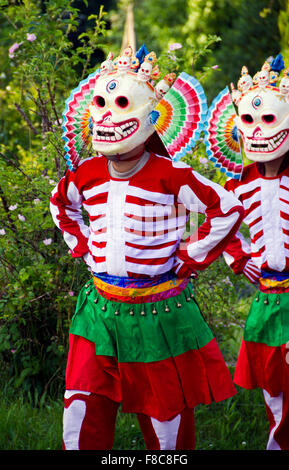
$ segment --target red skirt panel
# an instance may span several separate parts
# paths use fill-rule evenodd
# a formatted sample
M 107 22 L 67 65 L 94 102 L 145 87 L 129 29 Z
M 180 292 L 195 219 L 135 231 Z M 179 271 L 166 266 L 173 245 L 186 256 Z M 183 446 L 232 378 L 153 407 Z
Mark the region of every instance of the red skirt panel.
M 248 389 L 261 388 L 266 390 L 272 396 L 278 396 L 280 392 L 289 390 L 289 344 L 285 344 L 280 346 L 269 346 L 263 343 L 259 343 L 242 340 L 241 347 L 236 366 L 234 377 L 234 382 L 241 387 Z
M 178 414 L 185 408 L 192 408 L 201 403 L 206 404 L 223 400 L 235 395 L 236 391 L 233 385 L 232 380 L 215 339 L 213 339 L 203 347 L 197 350 L 190 350 L 178 356 L 159 361 L 145 363 L 141 362 L 122 362 L 118 363 L 115 357 L 95 355 L 95 344 L 82 337 L 70 334 L 70 348 L 67 366 L 66 379 L 66 389 L 86 391 L 103 395 L 117 402 L 122 402 L 122 411 L 127 412 L 144 414 L 155 418 L 160 421 L 170 420 Z

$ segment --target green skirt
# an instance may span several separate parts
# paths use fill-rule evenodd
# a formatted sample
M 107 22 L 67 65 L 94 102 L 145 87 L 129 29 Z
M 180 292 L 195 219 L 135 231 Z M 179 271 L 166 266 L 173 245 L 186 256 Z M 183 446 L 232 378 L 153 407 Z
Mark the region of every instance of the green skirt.
M 289 293 L 278 294 L 258 292 L 253 301 L 247 319 L 244 331 L 244 340 L 259 343 L 263 343 L 269 346 L 279 346 L 288 342 L 289 340 Z
M 212 333 L 201 313 L 194 296 L 192 285 L 188 285 L 179 295 L 153 303 L 133 304 L 113 302 L 99 295 L 91 279 L 79 294 L 75 315 L 73 317 L 70 329 L 70 333 L 84 337 L 95 344 L 96 355 L 115 356 L 119 362 L 149 362 L 162 360 L 171 357 L 175 357 L 187 351 L 200 349 L 213 339 Z

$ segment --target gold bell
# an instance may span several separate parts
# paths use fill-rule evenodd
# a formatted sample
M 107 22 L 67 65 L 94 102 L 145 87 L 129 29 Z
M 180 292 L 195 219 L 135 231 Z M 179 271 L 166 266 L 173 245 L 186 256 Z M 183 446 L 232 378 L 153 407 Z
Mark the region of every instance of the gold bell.
M 117 316 L 119 315 L 119 311 L 117 309 L 115 312 L 116 317 Z
M 98 298 L 96 298 L 95 300 L 94 298 L 94 303 L 97 303 L 98 302 Z
M 268 299 L 265 299 L 264 302 L 265 305 L 269 304 L 268 303 Z
M 132 310 L 131 309 L 129 313 L 132 317 L 134 315 L 134 311 Z
M 106 306 L 105 304 L 102 308 L 102 311 L 106 311 Z
M 187 302 L 190 302 L 191 298 L 189 297 L 186 298 Z
M 139 313 L 143 316 L 145 316 L 145 311 L 142 311 Z
M 257 303 L 259 300 L 259 296 L 257 296 L 255 300 Z
M 170 312 L 170 310 L 168 306 L 165 307 L 165 312 Z
M 86 290 L 86 295 L 89 295 L 91 291 L 92 290 L 88 290 L 87 292 Z
M 177 303 L 177 308 L 180 308 L 182 306 L 181 303 Z
M 157 310 L 154 308 L 152 311 L 152 312 L 154 315 L 157 314 Z
M 194 298 L 194 293 L 191 293 L 190 297 L 191 295 L 191 298 Z

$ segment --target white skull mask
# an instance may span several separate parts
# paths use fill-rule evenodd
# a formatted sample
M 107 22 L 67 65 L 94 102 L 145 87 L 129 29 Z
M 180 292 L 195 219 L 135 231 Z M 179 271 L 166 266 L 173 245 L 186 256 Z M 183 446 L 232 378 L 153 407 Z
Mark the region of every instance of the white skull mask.
M 289 76 L 286 76 L 282 78 L 279 85 L 280 92 L 285 95 L 289 95 Z
M 169 89 L 170 87 L 170 85 L 163 79 L 159 81 L 155 87 L 155 94 L 157 98 L 157 99 L 161 99 Z
M 93 124 L 93 132 L 92 141 L 94 150 L 104 155 L 108 156 L 126 153 L 130 151 L 147 140 L 154 131 L 154 128 L 148 116 L 155 106 L 157 102 L 154 96 L 154 91 L 151 85 L 138 81 L 137 74 L 130 72 L 125 73 L 113 72 L 104 77 L 102 76 L 98 78 L 94 91 L 93 102 L 89 108 Z
M 260 70 L 262 71 L 257 72 L 255 76 L 254 77 L 254 83 L 258 84 L 260 87 L 268 85 L 270 81 L 270 75 L 268 70 Z
M 148 62 L 143 62 L 140 67 L 138 71 L 138 76 L 139 80 L 143 81 L 147 81 L 151 78 L 150 77 L 152 70 L 152 64 Z
M 274 160 L 285 154 L 289 148 L 289 105 L 285 98 L 281 94 L 279 90 L 272 87 L 272 89 L 266 88 L 255 88 L 250 91 L 240 100 L 238 108 L 238 115 L 236 119 L 236 123 L 244 144 L 244 148 L 246 155 L 250 160 L 260 162 L 266 162 Z
M 253 86 L 253 81 L 252 77 L 248 74 L 245 74 L 241 76 L 238 82 L 238 90 L 242 92 L 244 92 L 248 90 L 249 88 Z

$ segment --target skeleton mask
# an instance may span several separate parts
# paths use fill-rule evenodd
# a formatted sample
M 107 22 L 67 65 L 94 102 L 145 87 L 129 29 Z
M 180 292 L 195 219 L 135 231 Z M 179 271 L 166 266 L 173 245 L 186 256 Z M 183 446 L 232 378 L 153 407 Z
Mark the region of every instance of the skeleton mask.
M 238 115 L 236 119 L 236 123 L 241 134 L 246 155 L 250 160 L 260 162 L 266 162 L 274 160 L 285 154 L 289 148 L 289 105 L 284 98 L 277 87 L 254 87 L 241 98 L 238 108 Z
M 155 106 L 157 102 L 154 96 L 154 91 L 152 86 L 148 83 L 139 82 L 138 74 L 132 72 L 122 73 L 116 71 L 100 77 L 97 81 L 94 91 L 93 103 L 89 107 L 93 124 L 93 133 L 92 140 L 94 150 L 106 156 L 122 154 L 130 151 L 147 140 L 150 135 L 154 132 L 154 128 L 149 119 L 149 115 Z
M 248 74 L 243 74 L 245 75 L 241 76 L 238 82 L 238 90 L 241 92 L 247 91 L 253 84 L 253 82 L 252 77 Z
M 288 68 L 284 70 L 282 79 L 281 80 L 279 86 L 280 91 L 283 95 L 287 95 L 287 100 L 289 96 L 289 68 Z
M 140 81 L 148 81 L 150 78 L 152 72 L 152 68 L 153 68 L 152 64 L 148 62 L 144 62 L 140 67 L 138 73 L 138 77 Z

